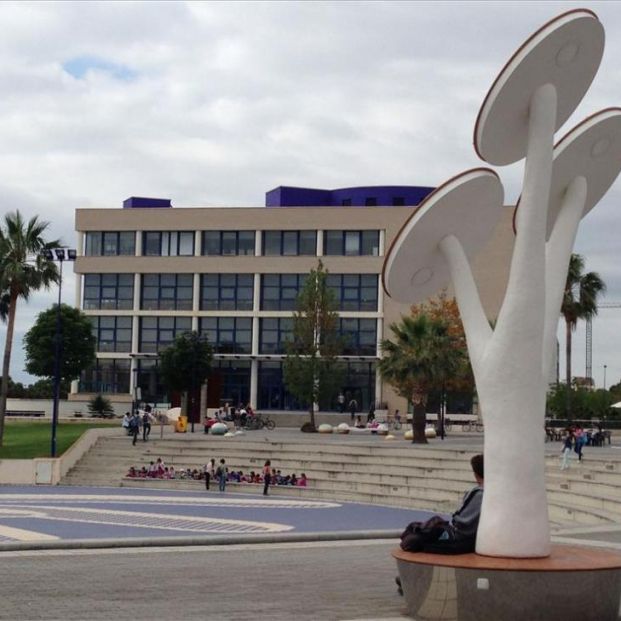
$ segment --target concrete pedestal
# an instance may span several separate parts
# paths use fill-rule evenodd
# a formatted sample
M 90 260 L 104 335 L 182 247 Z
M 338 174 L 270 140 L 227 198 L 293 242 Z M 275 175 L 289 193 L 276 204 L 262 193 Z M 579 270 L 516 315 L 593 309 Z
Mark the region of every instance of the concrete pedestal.
M 421 553 L 408 553 L 398 549 L 392 552 L 396 559 L 409 615 L 418 621 L 554 621 L 617 621 L 621 596 L 621 554 L 605 550 L 576 546 L 553 546 L 551 556 L 539 559 L 524 559 L 489 557 L 472 554 L 449 556 Z

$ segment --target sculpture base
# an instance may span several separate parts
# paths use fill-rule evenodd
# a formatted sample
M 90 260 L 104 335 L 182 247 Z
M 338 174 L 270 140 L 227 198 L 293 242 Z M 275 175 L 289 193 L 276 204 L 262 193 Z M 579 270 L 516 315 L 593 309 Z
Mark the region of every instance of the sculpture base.
M 418 621 L 559 621 L 618 621 L 621 594 L 621 553 L 579 546 L 554 545 L 550 557 L 535 559 L 522 559 L 480 556 L 476 554 L 449 556 L 421 553 L 409 553 L 396 549 L 392 554 L 396 559 L 409 615 Z

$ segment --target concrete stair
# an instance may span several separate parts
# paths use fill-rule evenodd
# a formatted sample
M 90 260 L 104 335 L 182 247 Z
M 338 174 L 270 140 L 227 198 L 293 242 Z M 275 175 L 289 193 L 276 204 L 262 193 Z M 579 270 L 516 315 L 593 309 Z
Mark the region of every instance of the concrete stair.
M 181 480 L 124 479 L 130 466 L 140 467 L 159 457 L 176 469 L 199 468 L 212 457 L 218 460 L 224 457 L 230 470 L 260 471 L 266 459 L 285 474 L 305 472 L 309 480 L 309 488 L 273 486 L 272 495 L 355 501 L 449 512 L 458 504 L 464 491 L 471 486 L 470 451 L 428 446 L 421 447 L 402 443 L 386 444 L 341 441 L 302 436 L 301 440 L 256 439 L 249 435 L 232 438 L 197 435 L 193 436 L 171 436 L 132 446 L 129 438 L 120 436 L 101 438 L 64 478 L 61 484 L 168 489 L 203 490 L 203 481 Z M 621 461 L 590 454 L 582 463 L 575 461 L 567 471 L 560 472 L 558 456 L 546 456 L 546 471 L 550 518 L 554 525 L 571 523 L 591 525 L 618 521 L 621 517 Z M 231 492 L 260 493 L 258 485 L 230 484 Z

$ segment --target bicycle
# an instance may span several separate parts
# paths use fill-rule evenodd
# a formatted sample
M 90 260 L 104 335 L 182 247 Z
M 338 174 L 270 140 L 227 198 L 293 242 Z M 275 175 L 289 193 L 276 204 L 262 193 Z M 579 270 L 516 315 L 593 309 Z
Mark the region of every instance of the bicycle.
M 260 430 L 266 428 L 270 431 L 274 430 L 276 425 L 274 421 L 267 416 L 264 416 L 258 413 L 252 417 L 248 417 L 244 426 L 244 430 Z

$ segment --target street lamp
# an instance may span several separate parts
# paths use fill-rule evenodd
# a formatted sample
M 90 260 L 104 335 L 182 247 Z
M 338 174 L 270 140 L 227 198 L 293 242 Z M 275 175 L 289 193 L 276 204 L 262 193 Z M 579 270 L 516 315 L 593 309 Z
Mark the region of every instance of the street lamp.
M 56 324 L 56 331 L 54 353 L 54 390 L 52 420 L 51 453 L 51 457 L 56 457 L 58 416 L 60 393 L 60 376 L 62 349 L 61 348 L 62 330 L 61 307 L 62 282 L 63 264 L 64 261 L 75 261 L 77 254 L 76 249 L 57 248 L 53 249 L 46 249 L 42 254 L 45 259 L 49 261 L 59 262 L 60 265 L 59 274 L 58 298 Z
M 605 364 L 603 365 L 604 371 L 603 388 L 605 391 L 606 389 L 606 375 L 607 365 Z

